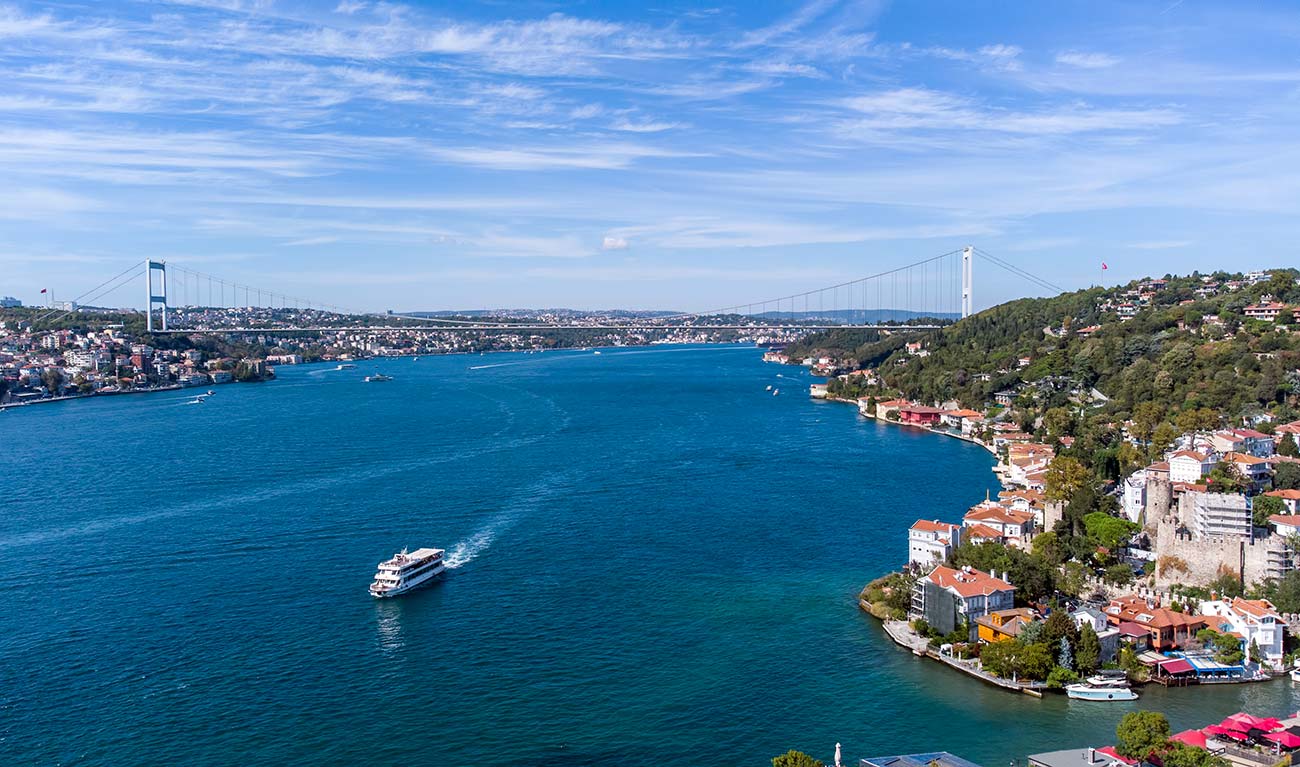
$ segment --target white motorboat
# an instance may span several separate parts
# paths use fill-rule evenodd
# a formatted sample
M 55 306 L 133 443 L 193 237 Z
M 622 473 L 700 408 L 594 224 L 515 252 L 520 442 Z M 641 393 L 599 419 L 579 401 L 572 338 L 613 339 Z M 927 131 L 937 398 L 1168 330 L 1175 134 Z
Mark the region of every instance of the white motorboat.
M 1091 701 L 1129 701 L 1138 699 L 1138 694 L 1126 687 L 1114 687 L 1104 686 L 1100 687 L 1085 683 L 1066 685 L 1067 697 L 1071 699 Z
M 391 376 L 377 373 L 372 375 L 366 376 L 364 380 L 366 382 L 385 382 L 394 380 Z
M 433 579 L 445 570 L 444 549 L 421 548 L 409 553 L 405 549 L 390 559 L 379 564 L 375 578 L 369 588 L 371 595 L 378 598 L 393 597 L 411 590 Z

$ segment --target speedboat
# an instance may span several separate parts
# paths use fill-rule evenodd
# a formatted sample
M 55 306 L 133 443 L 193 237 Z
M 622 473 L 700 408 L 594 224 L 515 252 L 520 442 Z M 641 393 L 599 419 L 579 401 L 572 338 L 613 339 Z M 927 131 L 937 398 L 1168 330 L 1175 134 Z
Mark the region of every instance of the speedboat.
M 1292 680 L 1295 681 L 1300 682 L 1300 665 L 1290 670 L 1290 675 Z
M 404 549 L 389 560 L 380 563 L 374 580 L 369 588 L 371 595 L 378 598 L 394 597 L 413 589 L 433 579 L 446 569 L 443 557 L 446 550 L 433 548 L 421 548 L 409 553 Z
M 377 373 L 372 375 L 366 376 L 364 380 L 366 382 L 384 382 L 393 380 L 392 376 Z
M 1126 687 L 1100 687 L 1085 683 L 1066 685 L 1067 697 L 1071 699 L 1091 701 L 1129 701 L 1138 699 L 1138 694 Z
M 340 364 L 334 369 L 338 370 L 342 370 L 355 369 L 357 365 L 349 363 L 343 363 L 345 364 Z
M 779 395 L 779 389 L 776 389 L 772 390 L 772 395 L 775 396 Z

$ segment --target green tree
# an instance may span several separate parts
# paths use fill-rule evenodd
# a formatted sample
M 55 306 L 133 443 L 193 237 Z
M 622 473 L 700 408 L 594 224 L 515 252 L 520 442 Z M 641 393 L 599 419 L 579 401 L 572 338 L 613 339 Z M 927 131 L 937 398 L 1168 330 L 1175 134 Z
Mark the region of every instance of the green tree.
M 1124 586 L 1130 584 L 1134 581 L 1134 574 L 1133 569 L 1130 565 L 1123 563 L 1118 563 L 1105 569 L 1104 581 L 1120 586 Z
M 1262 495 L 1255 497 L 1252 501 L 1252 510 L 1254 525 L 1267 528 L 1271 516 L 1284 513 L 1285 505 L 1280 497 Z
M 1048 688 L 1055 689 L 1062 689 L 1067 685 L 1075 683 L 1080 679 L 1079 674 L 1065 667 L 1058 666 L 1052 669 L 1048 675 L 1046 680 Z
M 1055 665 L 1051 652 L 1046 644 L 1035 644 L 1023 646 L 1018 656 L 1018 673 L 1020 677 L 1036 680 L 1045 680 L 1047 676 Z
M 1090 475 L 1086 467 L 1078 459 L 1065 455 L 1060 455 L 1052 459 L 1048 465 L 1045 477 L 1045 494 L 1048 499 L 1065 502 L 1072 499 L 1077 492 L 1090 482 Z
M 1278 489 L 1300 489 L 1300 464 L 1292 463 L 1279 463 L 1275 471 L 1273 481 L 1274 487 Z
M 1206 483 L 1211 486 L 1212 491 L 1226 493 L 1240 493 L 1245 491 L 1248 484 L 1235 465 L 1221 461 L 1211 470 Z
M 1164 420 L 1165 410 L 1163 405 L 1155 401 L 1146 401 L 1135 406 L 1131 419 L 1130 433 L 1142 443 L 1147 443 L 1152 437 L 1156 428 Z
M 1300 447 L 1293 436 L 1284 436 L 1279 443 L 1277 449 L 1277 454 L 1287 457 L 1300 457 Z
M 1088 513 L 1084 518 L 1084 524 L 1086 533 L 1100 544 L 1109 548 L 1114 549 L 1127 540 L 1134 533 L 1138 531 L 1139 526 L 1126 520 L 1100 512 Z
M 59 394 L 64 381 L 64 376 L 61 370 L 51 366 L 43 369 L 40 376 L 43 384 L 52 396 Z
M 773 767 L 825 767 L 824 763 L 804 753 L 793 749 L 772 759 L 772 763 Z
M 1165 767 L 1229 767 L 1230 763 L 1224 757 L 1212 754 L 1208 751 L 1181 743 L 1173 743 L 1167 752 L 1160 756 Z
M 1058 577 L 1057 586 L 1059 591 L 1069 596 L 1079 596 L 1085 587 L 1088 570 L 1086 566 L 1076 561 L 1068 561 L 1062 567 L 1061 573 Z
M 1099 638 L 1091 623 L 1085 623 L 1080 630 L 1078 643 L 1075 655 L 1075 667 L 1081 675 L 1092 674 L 1097 670 L 1100 664 L 1101 647 Z
M 1151 754 L 1166 749 L 1170 735 L 1170 727 L 1167 718 L 1161 713 L 1149 711 L 1135 711 L 1123 716 L 1116 728 L 1117 746 L 1116 751 L 1123 756 L 1134 759 L 1144 759 Z

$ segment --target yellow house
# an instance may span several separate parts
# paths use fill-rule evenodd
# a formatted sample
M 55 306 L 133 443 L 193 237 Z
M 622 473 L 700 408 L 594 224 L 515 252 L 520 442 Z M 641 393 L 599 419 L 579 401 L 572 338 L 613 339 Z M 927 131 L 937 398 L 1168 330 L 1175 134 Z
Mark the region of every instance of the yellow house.
M 1037 618 L 1037 612 L 1031 608 L 1014 608 L 1005 610 L 995 611 L 975 619 L 977 626 L 979 640 L 987 643 L 1016 638 L 1024 626 Z

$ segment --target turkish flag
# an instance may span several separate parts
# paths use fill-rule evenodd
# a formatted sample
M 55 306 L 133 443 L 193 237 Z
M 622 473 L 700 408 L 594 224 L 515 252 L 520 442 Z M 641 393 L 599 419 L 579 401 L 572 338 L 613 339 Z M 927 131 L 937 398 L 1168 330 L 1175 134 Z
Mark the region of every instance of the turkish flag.
M 1107 270 L 1108 268 L 1107 264 L 1104 262 L 1102 262 L 1101 266 L 1102 270 Z
M 41 289 L 40 293 L 43 294 L 47 293 L 47 289 Z

